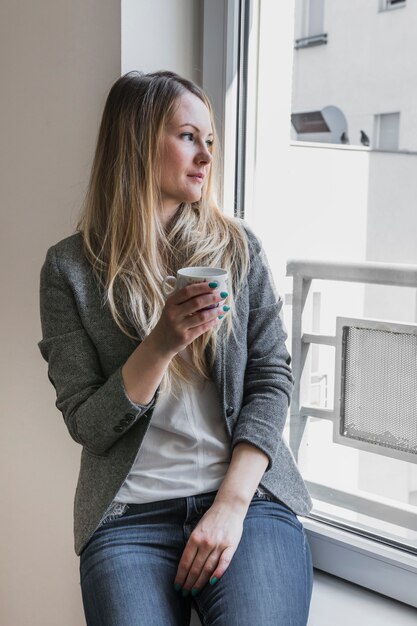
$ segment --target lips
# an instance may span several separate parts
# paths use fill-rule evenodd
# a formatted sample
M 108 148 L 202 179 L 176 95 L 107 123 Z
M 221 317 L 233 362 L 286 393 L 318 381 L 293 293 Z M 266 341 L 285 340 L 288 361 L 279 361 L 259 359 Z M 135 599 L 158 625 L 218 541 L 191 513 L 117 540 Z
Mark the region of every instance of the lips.
M 204 180 L 204 174 L 200 172 L 196 172 L 188 175 L 188 177 L 194 178 L 199 180 L 202 181 Z

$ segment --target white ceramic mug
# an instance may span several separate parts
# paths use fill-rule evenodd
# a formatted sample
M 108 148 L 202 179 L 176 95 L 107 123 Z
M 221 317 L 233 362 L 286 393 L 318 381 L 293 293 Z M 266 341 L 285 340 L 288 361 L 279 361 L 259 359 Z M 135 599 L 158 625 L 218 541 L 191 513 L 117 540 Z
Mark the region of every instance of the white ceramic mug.
M 172 292 L 180 289 L 189 284 L 203 282 L 211 283 L 212 282 L 216 282 L 218 287 L 214 288 L 220 292 L 228 292 L 228 272 L 225 270 L 220 268 L 202 267 L 187 267 L 177 270 L 177 277 L 171 276 L 165 277 L 162 283 L 162 289 L 165 296 L 169 296 Z M 212 308 L 223 305 L 224 301 L 224 300 L 215 305 L 212 305 L 205 308 Z

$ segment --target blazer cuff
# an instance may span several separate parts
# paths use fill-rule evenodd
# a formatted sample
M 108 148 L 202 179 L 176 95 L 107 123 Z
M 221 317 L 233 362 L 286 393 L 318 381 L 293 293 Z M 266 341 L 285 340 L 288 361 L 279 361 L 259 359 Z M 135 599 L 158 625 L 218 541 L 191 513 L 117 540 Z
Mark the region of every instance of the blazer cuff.
M 152 409 L 156 399 L 157 393 L 147 405 L 140 405 L 132 402 L 125 392 L 120 366 L 110 377 L 107 381 L 94 395 L 94 409 L 91 403 L 92 397 L 77 411 L 77 417 L 73 426 L 76 434 L 75 438 L 89 451 L 99 455 L 106 454 L 107 450 L 121 437 L 135 425 L 139 419 Z

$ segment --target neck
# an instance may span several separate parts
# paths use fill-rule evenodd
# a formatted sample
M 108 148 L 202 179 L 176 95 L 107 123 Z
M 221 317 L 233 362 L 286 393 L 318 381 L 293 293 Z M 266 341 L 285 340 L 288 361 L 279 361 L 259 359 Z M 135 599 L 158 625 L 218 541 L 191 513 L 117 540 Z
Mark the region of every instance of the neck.
M 169 208 L 163 208 L 160 214 L 160 216 L 161 222 L 165 230 L 170 226 L 177 215 L 182 205 L 177 206 Z
M 178 206 L 163 207 L 160 213 L 160 217 L 162 225 L 166 228 L 175 216 L 180 208 L 182 206 L 180 205 L 176 205 Z

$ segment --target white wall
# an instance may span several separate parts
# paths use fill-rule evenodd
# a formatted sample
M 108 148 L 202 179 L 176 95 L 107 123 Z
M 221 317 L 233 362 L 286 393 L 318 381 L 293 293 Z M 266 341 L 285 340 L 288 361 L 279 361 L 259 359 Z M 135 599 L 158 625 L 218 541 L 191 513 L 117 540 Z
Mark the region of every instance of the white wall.
M 0 148 L 0 279 L 2 299 L 0 370 L 1 379 L 0 412 L 3 429 L 0 454 L 2 509 L 0 520 L 0 623 L 5 626 L 78 626 L 84 624 L 78 578 L 78 560 L 73 551 L 72 506 L 79 465 L 79 448 L 69 437 L 60 415 L 54 406 L 55 396 L 37 346 L 40 336 L 38 301 L 39 272 L 48 247 L 73 231 L 86 185 L 100 117 L 107 91 L 121 72 L 121 5 L 113 0 L 44 0 L 38 3 L 27 0 L 2 0 L 0 12 L 1 143 Z M 123 47 L 123 65 L 147 69 L 168 68 L 197 79 L 200 55 L 196 25 L 198 18 L 197 5 L 190 0 L 137 0 L 134 4 L 136 18 L 127 23 L 124 10 L 124 25 L 128 28 L 129 52 Z

